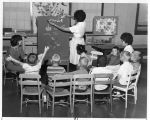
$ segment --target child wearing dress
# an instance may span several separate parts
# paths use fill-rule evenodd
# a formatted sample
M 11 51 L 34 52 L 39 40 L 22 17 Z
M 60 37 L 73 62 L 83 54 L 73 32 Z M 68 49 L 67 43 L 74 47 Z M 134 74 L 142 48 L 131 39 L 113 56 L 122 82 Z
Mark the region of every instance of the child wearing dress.
M 131 33 L 128 33 L 127 32 L 123 33 L 120 37 L 120 38 L 122 41 L 123 46 L 125 46 L 124 49 L 124 51 L 128 51 L 128 52 L 132 53 L 134 50 L 132 46 L 133 41 L 133 37 Z
M 67 32 L 71 32 L 73 35 L 72 39 L 70 41 L 70 63 L 74 65 L 78 65 L 80 57 L 79 53 L 78 55 L 77 53 L 77 49 L 76 49 L 78 44 L 85 45 L 84 36 L 86 25 L 85 21 L 86 15 L 86 13 L 82 10 L 77 10 L 76 12 L 75 10 L 74 16 L 75 24 L 72 26 L 67 28 L 65 27 L 61 27 L 53 23 L 49 20 L 49 23 L 55 27 L 63 31 Z

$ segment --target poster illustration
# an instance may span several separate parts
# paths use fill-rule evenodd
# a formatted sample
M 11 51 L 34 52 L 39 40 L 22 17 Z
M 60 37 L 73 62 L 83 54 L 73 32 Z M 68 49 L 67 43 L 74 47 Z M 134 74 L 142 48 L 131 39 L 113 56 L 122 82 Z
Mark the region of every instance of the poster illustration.
M 112 16 L 95 16 L 93 20 L 93 33 L 99 35 L 116 35 L 117 33 L 117 29 L 118 25 L 117 27 L 118 17 Z

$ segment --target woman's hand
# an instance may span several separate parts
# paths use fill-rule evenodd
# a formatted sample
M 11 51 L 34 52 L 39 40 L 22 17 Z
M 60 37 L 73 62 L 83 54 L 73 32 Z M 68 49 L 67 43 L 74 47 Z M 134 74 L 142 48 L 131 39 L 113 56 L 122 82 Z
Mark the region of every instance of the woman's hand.
M 48 51 L 49 50 L 49 46 L 45 46 L 45 51 Z
M 13 59 L 10 55 L 5 59 L 8 61 L 12 61 Z
M 52 22 L 50 21 L 52 20 L 48 20 L 49 24 L 54 25 L 52 26 L 56 26 L 56 24 Z

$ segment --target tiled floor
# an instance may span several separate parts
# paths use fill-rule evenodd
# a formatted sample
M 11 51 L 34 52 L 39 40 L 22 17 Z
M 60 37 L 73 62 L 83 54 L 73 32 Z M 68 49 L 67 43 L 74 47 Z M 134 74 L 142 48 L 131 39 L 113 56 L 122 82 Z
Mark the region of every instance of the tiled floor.
M 108 104 L 99 104 L 101 103 L 94 104 L 93 109 L 93 118 L 139 118 L 146 118 L 147 114 L 147 89 L 147 64 L 148 63 L 144 62 L 142 64 L 142 69 L 141 74 L 138 85 L 138 95 L 137 104 L 135 105 L 132 97 L 130 98 L 129 99 L 128 107 L 126 111 L 124 105 L 125 102 L 121 100 L 115 100 L 113 101 L 112 114 L 110 111 L 109 106 L 106 105 Z M 17 91 L 16 84 L 9 81 L 7 81 L 5 86 L 3 86 L 2 106 L 2 116 L 5 117 L 51 117 L 51 108 L 50 106 L 47 110 L 46 107 L 46 106 L 42 108 L 42 112 L 41 116 L 39 115 L 38 110 L 38 104 L 33 104 L 35 103 L 29 104 L 28 103 L 27 108 L 24 104 L 23 108 L 23 112 L 24 113 L 20 114 L 20 95 L 17 95 Z M 87 106 L 89 105 L 82 103 L 80 103 L 75 105 L 75 115 L 78 117 L 88 118 L 91 117 L 90 114 L 90 106 Z M 61 107 L 63 106 L 56 105 L 55 110 L 55 117 L 71 117 L 70 111 L 67 106 L 65 107 Z

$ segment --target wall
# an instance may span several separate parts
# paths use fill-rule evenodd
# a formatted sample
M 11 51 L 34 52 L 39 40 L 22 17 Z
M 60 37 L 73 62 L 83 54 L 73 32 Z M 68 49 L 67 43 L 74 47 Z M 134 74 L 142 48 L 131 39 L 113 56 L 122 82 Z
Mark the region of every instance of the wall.
M 113 15 L 115 15 L 119 17 L 118 26 L 118 36 L 117 34 L 114 41 L 116 45 L 120 45 L 121 44 L 120 35 L 124 32 L 128 32 L 132 33 L 133 37 L 134 36 L 134 40 L 133 44 L 135 45 L 139 45 L 142 44 L 147 45 L 147 35 L 134 35 L 135 23 L 136 13 L 137 4 L 135 3 L 108 3 L 104 4 L 104 16 Z

